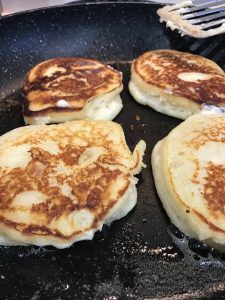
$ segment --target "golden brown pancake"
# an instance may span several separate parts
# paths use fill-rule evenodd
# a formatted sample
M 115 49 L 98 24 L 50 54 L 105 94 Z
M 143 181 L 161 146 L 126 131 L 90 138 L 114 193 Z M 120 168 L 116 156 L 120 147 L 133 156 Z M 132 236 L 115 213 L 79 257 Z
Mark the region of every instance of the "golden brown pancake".
M 148 105 L 158 111 L 178 118 L 185 119 L 189 116 L 200 111 L 202 104 L 208 104 L 221 107 L 225 107 L 225 78 L 223 70 L 215 63 L 203 57 L 187 53 L 170 50 L 156 50 L 147 52 L 135 59 L 132 65 L 132 71 L 131 80 L 129 84 L 129 89 L 135 100 L 144 105 Z
M 40 246 L 51 245 L 60 248 L 65 248 L 80 240 L 91 239 L 96 231 L 101 229 L 103 224 L 107 224 L 126 215 L 136 205 L 137 195 L 136 187 L 137 179 L 133 176 L 141 171 L 142 165 L 142 159 L 145 148 L 145 141 L 140 141 L 132 154 L 127 146 L 121 125 L 108 121 L 87 121 L 72 121 L 57 125 L 37 125 L 18 128 L 0 137 L 0 244 L 7 245 L 23 245 L 32 244 Z
M 37 65 L 29 71 L 23 89 L 24 97 L 23 110 L 25 123 L 30 124 L 38 124 L 57 123 L 77 119 L 102 119 L 111 120 L 118 114 L 122 107 L 122 102 L 119 94 L 122 89 L 122 74 L 109 66 L 95 60 L 84 58 L 75 58 L 69 57 L 67 58 L 56 58 L 45 61 Z
M 225 247 L 225 115 L 204 115 L 198 114 L 189 118 L 177 127 L 165 138 L 156 144 L 152 154 L 152 161 L 153 173 L 158 194 L 168 215 L 173 223 L 185 233 L 190 236 L 205 242 L 212 246 L 224 251 Z

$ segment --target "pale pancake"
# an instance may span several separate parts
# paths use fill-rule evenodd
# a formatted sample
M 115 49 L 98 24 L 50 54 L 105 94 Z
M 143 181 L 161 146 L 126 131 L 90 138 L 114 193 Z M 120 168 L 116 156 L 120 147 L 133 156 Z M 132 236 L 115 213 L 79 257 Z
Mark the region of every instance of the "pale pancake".
M 225 107 L 225 78 L 223 70 L 215 63 L 203 57 L 188 53 L 171 50 L 153 50 L 145 53 L 133 61 L 131 69 L 131 80 L 129 84 L 129 89 L 135 100 L 141 104 L 149 106 L 159 112 L 182 119 L 185 119 L 191 115 L 200 112 L 202 104 L 209 104 L 221 107 Z
M 127 146 L 121 125 L 108 121 L 72 121 L 57 125 L 36 125 L 18 128 L 0 137 L 0 244 L 7 245 L 21 245 L 32 244 L 40 246 L 51 245 L 60 248 L 65 248 L 80 240 L 93 238 L 94 233 L 102 228 L 103 224 L 109 224 L 114 220 L 123 217 L 135 206 L 137 198 L 136 184 L 138 180 L 133 176 L 140 172 L 143 165 L 142 159 L 145 148 L 145 141 L 140 141 L 132 154 Z
M 84 58 L 75 58 L 69 57 L 67 58 L 56 58 L 45 61 L 32 68 L 28 74 L 23 88 L 24 98 L 23 109 L 24 119 L 26 124 L 39 124 L 58 123 L 70 120 L 88 119 L 97 120 L 111 120 L 119 113 L 122 108 L 122 101 L 119 95 L 123 88 L 122 81 L 122 74 L 109 66 L 95 60 Z
M 185 233 L 190 236 L 205 242 L 219 249 L 225 249 L 225 115 L 201 115 L 199 114 L 191 117 L 177 127 L 165 138 L 156 145 L 152 154 L 152 165 L 156 188 L 159 196 L 168 215 L 173 223 Z

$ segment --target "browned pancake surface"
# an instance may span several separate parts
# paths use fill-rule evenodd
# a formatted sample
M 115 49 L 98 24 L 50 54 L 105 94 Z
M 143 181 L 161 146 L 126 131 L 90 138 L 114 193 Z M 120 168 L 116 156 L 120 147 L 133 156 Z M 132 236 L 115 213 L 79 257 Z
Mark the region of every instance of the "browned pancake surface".
M 36 111 L 53 108 L 58 109 L 62 109 L 61 107 L 57 107 L 57 100 L 64 100 L 70 105 L 64 109 L 78 111 L 82 109 L 88 100 L 92 98 L 112 91 L 120 87 L 122 83 L 122 77 L 121 73 L 98 61 L 84 58 L 55 58 L 41 63 L 33 68 L 28 74 L 27 79 L 24 85 L 23 90 L 25 97 L 24 113 L 29 116 L 29 111 Z
M 16 167 L 4 167 L 4 162 L 1 161 L 0 174 L 0 222 L 6 226 L 27 235 L 47 235 L 59 237 L 65 239 L 69 239 L 89 230 L 98 227 L 112 208 L 129 187 L 131 179 L 131 169 L 129 163 L 131 155 L 127 148 L 120 128 L 115 124 L 102 123 L 83 121 L 79 125 L 68 123 L 61 128 L 57 125 L 47 126 L 35 133 L 27 127 L 21 130 L 20 135 L 17 140 L 9 139 L 8 148 L 13 147 L 19 148 L 28 145 L 29 149 L 24 152 L 31 157 L 26 166 Z M 34 204 L 25 205 L 18 200 L 18 196 L 31 191 L 36 191 L 45 197 L 36 203 L 36 195 L 29 200 Z M 86 225 L 76 225 L 76 219 L 72 220 L 75 213 L 86 213 L 90 216 L 91 222 Z M 0 156 L 6 156 L 5 149 L 0 147 Z M 49 146 L 49 151 L 45 148 Z
M 224 164 L 219 163 L 213 163 L 213 157 L 211 157 L 211 161 L 207 162 L 204 167 L 204 175 L 200 176 L 200 164 L 198 160 L 195 161 L 196 165 L 195 171 L 192 179 L 192 183 L 197 185 L 201 184 L 199 178 L 203 178 L 203 183 L 202 196 L 207 206 L 209 214 L 216 219 L 220 217 L 224 219 L 225 213 L 225 169 Z M 212 123 L 204 124 L 199 133 L 197 133 L 197 130 L 193 130 L 193 134 L 196 135 L 194 139 L 185 143 L 187 147 L 191 146 L 196 152 L 200 150 L 199 149 L 207 144 L 211 144 L 213 143 L 221 145 L 225 145 L 225 119 L 222 115 L 220 118 L 214 120 L 213 116 L 211 116 L 210 119 Z M 208 151 L 210 154 L 212 150 L 208 149 Z M 203 217 L 199 211 L 198 215 Z M 221 154 L 219 150 L 217 154 Z
M 147 83 L 164 90 L 164 92 L 172 95 L 184 97 L 193 101 L 199 104 L 205 103 L 214 104 L 221 106 L 225 106 L 225 77 L 223 71 L 218 66 L 202 57 L 187 53 L 169 50 L 158 50 L 156 51 L 150 51 L 143 54 L 134 61 L 133 67 L 135 72 Z M 192 81 L 185 81 L 178 77 L 185 73 L 198 73 L 208 75 L 208 79 Z

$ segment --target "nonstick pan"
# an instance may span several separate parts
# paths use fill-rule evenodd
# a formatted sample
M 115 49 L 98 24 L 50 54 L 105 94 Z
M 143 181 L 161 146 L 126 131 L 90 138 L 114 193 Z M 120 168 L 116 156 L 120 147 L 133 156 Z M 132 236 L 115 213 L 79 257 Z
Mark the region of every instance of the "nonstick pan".
M 170 223 L 161 205 L 155 190 L 150 165 L 150 157 L 153 146 L 179 124 L 179 120 L 156 112 L 135 102 L 130 95 L 127 88 L 130 75 L 130 64 L 133 59 L 145 51 L 153 49 L 174 49 L 203 55 L 219 63 L 221 67 L 225 68 L 225 35 L 203 40 L 197 40 L 186 37 L 181 38 L 176 32 L 169 31 L 160 23 L 156 13 L 157 6 L 146 3 L 118 3 L 110 2 L 106 3 L 73 4 L 75 5 L 33 11 L 2 18 L 0 22 L 0 133 L 2 134 L 14 128 L 24 125 L 21 110 L 21 88 L 27 71 L 36 64 L 51 57 L 80 56 L 98 59 L 110 64 L 124 73 L 124 90 L 122 94 L 124 108 L 115 121 L 122 124 L 128 144 L 132 150 L 135 144 L 142 138 L 147 142 L 147 151 L 144 160 L 148 167 L 140 173 L 138 187 L 138 202 L 136 208 L 124 218 L 113 223 L 110 228 L 104 227 L 102 232 L 97 233 L 93 241 L 85 241 L 74 244 L 70 249 L 59 250 L 49 247 L 44 248 L 32 247 L 0 247 L 0 299 L 148 299 L 224 299 L 225 282 L 224 255 L 185 236 Z

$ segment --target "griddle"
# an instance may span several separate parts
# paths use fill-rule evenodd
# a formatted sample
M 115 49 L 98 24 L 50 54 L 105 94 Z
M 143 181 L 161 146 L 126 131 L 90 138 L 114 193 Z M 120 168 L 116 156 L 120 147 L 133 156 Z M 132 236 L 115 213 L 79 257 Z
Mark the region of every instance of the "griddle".
M 53 57 L 80 56 L 98 59 L 110 64 L 124 73 L 124 89 L 122 93 L 124 108 L 115 120 L 122 125 L 129 146 L 131 150 L 141 138 L 147 142 L 147 149 L 144 161 L 148 166 L 139 176 L 137 206 L 124 218 L 115 222 L 109 227 L 104 226 L 102 232 L 96 233 L 93 241 L 84 241 L 74 244 L 71 248 L 60 250 L 50 247 L 0 247 L 0 299 L 134 299 L 225 299 L 225 270 L 224 265 L 225 255 L 186 236 L 170 223 L 161 205 L 154 186 L 150 163 L 151 152 L 156 142 L 164 137 L 182 121 L 156 112 L 135 102 L 129 93 L 127 86 L 130 76 L 130 62 L 145 51 L 155 49 L 173 49 L 202 55 L 215 61 L 225 68 L 225 36 L 223 35 L 203 40 L 197 40 L 187 37 L 180 37 L 177 32 L 172 32 L 160 23 L 156 13 L 157 5 L 141 2 L 109 2 L 107 3 L 77 3 L 73 5 L 32 11 L 1 18 L 0 24 L 0 134 L 24 125 L 21 110 L 21 88 L 27 71 L 37 63 Z

